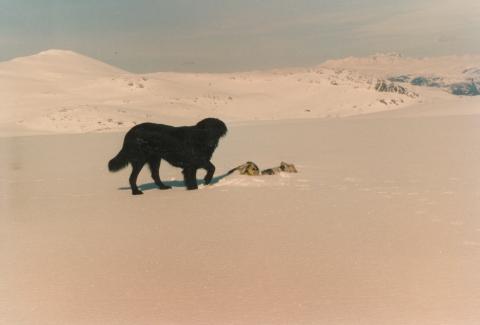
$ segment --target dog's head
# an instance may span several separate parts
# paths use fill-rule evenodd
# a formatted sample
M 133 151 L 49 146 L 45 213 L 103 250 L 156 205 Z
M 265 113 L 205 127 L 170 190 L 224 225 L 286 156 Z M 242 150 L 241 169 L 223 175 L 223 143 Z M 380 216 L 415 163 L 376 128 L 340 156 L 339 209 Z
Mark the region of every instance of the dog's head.
M 205 130 L 215 138 L 219 139 L 220 138 L 226 135 L 228 130 L 224 122 L 216 118 L 207 118 L 202 120 L 196 124 L 197 127 Z

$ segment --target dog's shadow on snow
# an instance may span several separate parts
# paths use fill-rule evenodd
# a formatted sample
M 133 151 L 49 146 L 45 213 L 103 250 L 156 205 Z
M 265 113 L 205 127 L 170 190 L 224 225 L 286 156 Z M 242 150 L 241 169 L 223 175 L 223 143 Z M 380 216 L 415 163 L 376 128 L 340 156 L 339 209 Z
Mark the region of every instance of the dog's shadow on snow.
M 162 181 L 164 184 L 173 188 L 186 188 L 185 184 L 183 180 L 173 180 L 171 181 Z M 158 186 L 153 182 L 149 183 L 145 183 L 138 186 L 138 188 L 142 191 L 146 191 L 154 189 L 158 189 Z M 208 184 L 211 185 L 215 184 L 217 183 L 224 178 L 230 174 L 226 173 L 225 174 L 217 176 L 212 178 L 212 181 Z M 197 183 L 200 187 L 200 185 L 205 185 L 205 183 L 203 179 L 197 179 Z M 126 187 L 120 187 L 119 190 L 131 190 L 130 186 Z

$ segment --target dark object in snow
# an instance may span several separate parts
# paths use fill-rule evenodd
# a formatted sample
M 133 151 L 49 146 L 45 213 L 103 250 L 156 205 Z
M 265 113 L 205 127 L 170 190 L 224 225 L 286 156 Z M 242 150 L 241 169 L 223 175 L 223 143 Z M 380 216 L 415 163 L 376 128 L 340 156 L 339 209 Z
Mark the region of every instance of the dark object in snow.
M 227 175 L 229 175 L 235 172 L 235 171 L 239 171 L 241 175 L 258 176 L 260 173 L 259 167 L 254 163 L 250 161 L 247 161 L 246 163 L 236 167 L 227 172 Z
M 260 173 L 260 170 L 256 164 L 250 161 L 233 169 L 228 172 L 227 175 L 231 174 L 237 170 L 242 175 L 254 176 L 263 175 L 272 175 L 277 174 L 281 172 L 296 173 L 298 172 L 294 165 L 284 162 L 280 162 L 280 166 L 263 170 Z
M 281 162 L 280 166 L 263 170 L 261 173 L 263 175 L 272 175 L 277 174 L 281 172 L 293 173 L 297 173 L 298 172 L 296 168 L 293 164 L 290 164 L 285 162 Z
M 452 94 L 456 95 L 475 96 L 480 95 L 480 92 L 477 87 L 475 83 L 473 81 L 471 82 L 467 82 L 451 84 L 450 86 L 450 90 Z
M 393 82 L 406 82 L 410 81 L 411 77 L 407 75 L 399 75 L 397 76 L 393 76 L 387 79 L 390 81 Z
M 418 96 L 414 93 L 409 92 L 405 87 L 396 84 L 392 82 L 388 82 L 380 79 L 381 80 L 377 80 L 375 87 L 375 89 L 379 92 L 385 92 L 396 93 L 404 95 L 407 95 L 411 97 L 415 97 Z
M 439 88 L 444 86 L 442 82 L 441 83 L 441 78 L 435 77 L 430 78 L 419 76 L 413 79 L 412 79 L 410 83 L 413 85 L 420 86 L 432 87 Z
M 209 184 L 213 178 L 215 167 L 210 160 L 218 144 L 220 138 L 226 135 L 227 128 L 224 122 L 215 118 L 207 118 L 192 126 L 186 126 L 176 127 L 162 124 L 144 123 L 137 125 L 130 129 L 125 136 L 123 146 L 120 152 L 108 162 L 108 168 L 112 173 L 126 167 L 130 162 L 132 170 L 129 180 L 133 195 L 143 194 L 136 185 L 138 175 L 145 164 L 149 165 L 152 177 L 159 189 L 170 189 L 171 187 L 163 184 L 159 176 L 159 170 L 161 159 L 165 160 L 175 167 L 181 167 L 187 189 L 192 190 L 198 188 L 196 177 L 197 169 L 205 169 L 207 173 L 204 179 L 205 184 Z

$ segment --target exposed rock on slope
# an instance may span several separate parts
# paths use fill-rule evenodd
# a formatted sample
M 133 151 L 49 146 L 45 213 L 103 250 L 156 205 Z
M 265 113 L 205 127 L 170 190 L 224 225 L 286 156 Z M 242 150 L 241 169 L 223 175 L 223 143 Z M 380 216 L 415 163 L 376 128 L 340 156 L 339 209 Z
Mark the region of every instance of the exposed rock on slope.
M 425 87 L 440 88 L 454 95 L 463 96 L 475 96 L 480 95 L 477 84 L 480 84 L 480 76 L 476 81 L 474 78 L 470 78 L 470 81 L 466 80 L 464 81 L 448 82 L 443 78 L 434 76 L 430 77 L 421 76 L 413 77 L 406 75 L 400 75 L 388 78 L 388 80 L 394 82 L 409 83 L 412 85 Z
M 435 87 L 439 88 L 445 86 L 443 82 L 442 78 L 437 77 L 433 77 L 429 78 L 427 77 L 419 76 L 414 78 L 409 82 L 413 85 L 420 86 Z
M 418 94 L 409 91 L 404 87 L 396 84 L 392 82 L 388 82 L 384 80 L 377 80 L 377 82 L 374 89 L 380 92 L 387 92 L 396 93 L 409 96 L 410 97 L 418 97 Z
M 465 82 L 452 84 L 450 85 L 450 89 L 451 93 L 455 95 L 476 96 L 480 95 L 480 90 L 479 92 L 478 88 L 474 82 L 473 81 L 469 83 Z

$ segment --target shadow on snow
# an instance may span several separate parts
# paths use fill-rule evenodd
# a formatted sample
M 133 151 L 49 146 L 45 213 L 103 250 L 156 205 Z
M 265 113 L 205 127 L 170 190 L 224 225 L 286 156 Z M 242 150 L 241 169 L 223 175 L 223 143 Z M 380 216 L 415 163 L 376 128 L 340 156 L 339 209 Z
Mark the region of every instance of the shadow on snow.
M 170 186 L 173 188 L 182 188 L 180 187 L 186 188 L 185 184 L 183 180 L 174 180 L 170 181 L 162 181 L 165 185 Z M 138 188 L 142 191 L 146 191 L 154 189 L 158 189 L 158 186 L 153 182 L 149 183 L 145 183 L 138 186 Z M 212 185 L 217 183 L 222 179 L 229 175 L 226 172 L 225 174 L 218 176 L 212 178 L 212 180 L 209 185 Z M 205 183 L 203 179 L 197 179 L 197 183 L 200 187 L 200 185 L 204 185 Z M 131 190 L 130 186 L 126 187 L 120 187 L 119 190 Z

